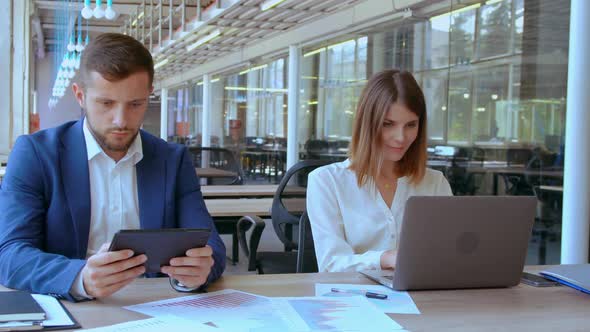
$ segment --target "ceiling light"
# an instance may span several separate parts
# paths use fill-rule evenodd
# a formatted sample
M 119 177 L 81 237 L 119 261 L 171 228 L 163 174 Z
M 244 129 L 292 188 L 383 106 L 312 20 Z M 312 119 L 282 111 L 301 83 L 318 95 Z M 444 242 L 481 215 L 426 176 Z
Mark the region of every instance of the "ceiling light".
M 438 19 L 445 16 L 458 14 L 459 13 L 475 9 L 479 8 L 481 5 L 480 3 L 476 3 L 476 4 L 464 7 L 459 9 L 453 10 L 449 12 L 439 15 L 431 17 L 430 20 L 431 21 Z
M 99 19 L 103 18 L 105 13 L 103 9 L 102 8 L 102 0 L 96 0 L 96 5 L 93 13 L 95 18 Z
M 323 51 L 325 51 L 326 48 L 324 47 L 325 48 L 321 48 L 304 54 L 304 57 L 309 57 L 309 56 L 317 54 Z
M 89 19 L 92 17 L 93 13 L 92 9 L 90 8 L 91 2 L 91 0 L 85 0 L 83 9 L 81 10 L 81 14 L 84 19 Z
M 167 64 L 170 61 L 167 59 L 165 59 L 157 63 L 154 67 L 154 69 L 157 69 Z
M 107 0 L 107 8 L 105 12 L 105 15 L 106 19 L 111 20 L 113 20 L 117 18 L 118 14 L 112 7 L 113 7 L 112 0 Z
M 219 36 L 221 33 L 219 29 L 216 29 L 211 33 L 198 39 L 196 42 L 191 45 L 187 47 L 187 52 L 190 52 L 196 48 L 206 43 Z
M 67 45 L 67 50 L 68 52 L 72 52 L 75 51 L 75 39 L 74 34 L 73 32 L 70 36 L 70 39 L 68 44 Z
M 263 11 L 265 11 L 274 7 L 282 2 L 286 1 L 284 0 L 267 0 L 260 5 L 260 9 Z
M 75 46 L 75 50 L 79 53 L 83 51 L 84 47 L 84 45 L 82 39 L 82 34 L 80 31 L 78 34 L 77 40 L 77 44 Z

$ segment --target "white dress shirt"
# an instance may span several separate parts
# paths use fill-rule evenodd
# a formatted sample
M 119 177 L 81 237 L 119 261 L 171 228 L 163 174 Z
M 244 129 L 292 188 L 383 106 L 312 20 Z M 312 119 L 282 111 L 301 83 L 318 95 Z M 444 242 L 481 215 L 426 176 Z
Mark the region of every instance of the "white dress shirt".
M 373 181 L 368 181 L 359 188 L 355 172 L 349 169 L 350 160 L 320 167 L 309 174 L 307 192 L 307 210 L 313 234 L 316 255 L 320 272 L 358 271 L 368 269 L 381 269 L 380 258 L 383 252 L 392 249 L 397 249 L 402 220 L 407 199 L 412 196 L 421 195 L 452 195 L 450 185 L 441 172 L 428 169 L 422 181 L 418 184 L 410 184 L 408 177 L 398 178 L 394 199 L 389 209 Z
M 86 258 L 97 253 L 102 245 L 111 241 L 115 233 L 122 229 L 140 229 L 138 194 L 137 187 L 136 165 L 143 157 L 141 136 L 138 134 L 129 148 L 126 155 L 117 163 L 104 152 L 88 128 L 87 118 L 85 119 L 83 129 L 87 152 L 89 172 L 91 211 L 89 238 Z M 76 297 L 89 297 L 84 289 L 82 277 L 79 273 L 70 293 Z

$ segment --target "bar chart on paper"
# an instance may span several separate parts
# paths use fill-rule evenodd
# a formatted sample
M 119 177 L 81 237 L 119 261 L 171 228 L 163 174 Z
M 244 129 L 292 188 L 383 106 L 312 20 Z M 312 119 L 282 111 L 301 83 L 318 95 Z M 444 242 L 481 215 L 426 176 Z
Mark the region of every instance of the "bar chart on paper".
M 302 297 L 298 298 L 277 298 L 272 300 L 276 310 L 283 313 L 292 322 L 292 326 L 297 326 L 306 325 L 306 331 L 382 331 L 401 330 L 402 327 L 382 312 L 378 311 L 363 297 L 329 298 L 307 297 Z
M 220 329 L 237 332 L 272 332 L 276 331 L 287 332 L 327 331 L 385 331 L 401 329 L 399 325 L 382 312 L 378 311 L 365 299 L 360 297 L 332 298 L 305 297 L 301 298 L 270 298 L 228 289 L 216 292 L 147 303 L 126 307 L 126 309 L 157 317 L 168 315 L 172 315 Z M 363 321 L 357 318 L 363 316 Z
M 194 308 L 209 309 L 214 308 L 221 309 L 225 308 L 229 309 L 255 304 L 261 300 L 260 297 L 250 294 L 238 292 L 232 292 L 234 293 L 218 294 L 206 297 L 196 298 L 154 305 L 155 308 Z M 261 301 L 264 302 L 265 298 Z
M 142 304 L 126 307 L 126 309 L 156 317 L 164 315 L 174 315 L 210 326 L 233 331 L 242 332 L 291 331 L 290 325 L 279 315 L 269 310 L 271 302 L 268 298 L 234 290 L 224 290 L 206 294 L 190 296 Z

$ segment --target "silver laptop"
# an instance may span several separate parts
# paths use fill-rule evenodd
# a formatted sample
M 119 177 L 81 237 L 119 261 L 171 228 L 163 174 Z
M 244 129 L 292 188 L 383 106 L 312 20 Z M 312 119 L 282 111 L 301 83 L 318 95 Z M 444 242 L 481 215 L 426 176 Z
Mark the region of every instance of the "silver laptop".
M 396 290 L 448 289 L 497 287 L 508 287 L 517 285 L 520 281 L 536 211 L 536 198 L 527 196 L 416 196 L 408 199 L 401 230 L 397 260 L 395 271 L 366 270 L 360 272 L 371 279 Z

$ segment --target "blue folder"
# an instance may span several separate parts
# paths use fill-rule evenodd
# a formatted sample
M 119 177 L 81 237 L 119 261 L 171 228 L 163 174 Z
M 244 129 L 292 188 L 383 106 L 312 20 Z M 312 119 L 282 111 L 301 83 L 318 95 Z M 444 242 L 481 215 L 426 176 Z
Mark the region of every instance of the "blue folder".
M 540 273 L 543 277 L 573 288 L 585 293 L 590 294 L 590 264 L 573 264 L 571 265 L 560 265 L 548 268 Z

